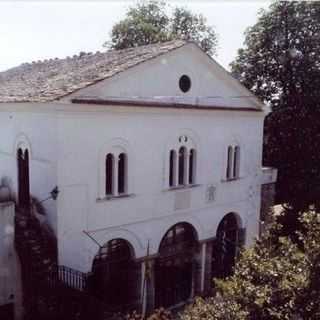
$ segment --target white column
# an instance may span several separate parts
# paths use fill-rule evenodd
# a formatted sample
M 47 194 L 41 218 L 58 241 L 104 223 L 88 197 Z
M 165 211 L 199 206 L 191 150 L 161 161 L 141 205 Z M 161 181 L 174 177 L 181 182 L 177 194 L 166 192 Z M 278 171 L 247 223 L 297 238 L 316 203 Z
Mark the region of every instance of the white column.
M 201 285 L 200 287 L 202 293 L 204 290 L 205 273 L 206 263 L 206 242 L 203 242 L 201 248 Z

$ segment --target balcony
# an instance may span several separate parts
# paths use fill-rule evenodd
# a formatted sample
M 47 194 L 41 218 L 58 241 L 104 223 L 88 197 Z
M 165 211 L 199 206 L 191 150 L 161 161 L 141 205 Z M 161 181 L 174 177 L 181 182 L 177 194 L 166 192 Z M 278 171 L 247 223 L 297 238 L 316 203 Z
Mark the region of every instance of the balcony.
M 262 167 L 261 184 L 268 184 L 275 183 L 277 180 L 277 169 L 272 167 Z

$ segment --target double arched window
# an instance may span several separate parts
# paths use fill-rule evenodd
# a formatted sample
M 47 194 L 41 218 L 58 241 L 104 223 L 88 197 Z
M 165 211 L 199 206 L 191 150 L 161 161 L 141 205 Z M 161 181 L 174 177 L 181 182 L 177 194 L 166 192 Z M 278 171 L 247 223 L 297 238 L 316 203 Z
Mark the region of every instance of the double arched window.
M 238 145 L 229 145 L 227 151 L 227 158 L 226 175 L 226 179 L 229 180 L 235 179 L 239 178 L 240 172 L 240 146 Z
M 122 195 L 127 193 L 128 180 L 127 175 L 128 162 L 128 158 L 126 153 L 123 152 L 119 154 L 107 153 L 105 161 L 105 192 L 106 196 L 117 196 Z
M 173 187 L 191 185 L 195 184 L 196 176 L 196 151 L 194 147 L 187 144 L 180 144 L 178 147 L 170 150 L 169 161 L 169 187 Z M 185 143 L 188 141 L 188 137 L 183 137 Z M 180 143 L 181 141 L 180 137 L 179 139 Z

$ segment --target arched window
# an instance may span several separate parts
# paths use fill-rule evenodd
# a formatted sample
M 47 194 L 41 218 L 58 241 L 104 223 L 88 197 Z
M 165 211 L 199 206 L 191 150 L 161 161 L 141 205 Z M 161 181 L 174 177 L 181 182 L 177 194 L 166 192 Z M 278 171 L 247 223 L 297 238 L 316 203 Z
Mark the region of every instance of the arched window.
M 106 182 L 105 191 L 106 195 L 112 195 L 113 193 L 113 184 L 114 158 L 112 154 L 110 152 L 106 157 Z
M 119 153 L 108 153 L 105 159 L 105 195 L 111 197 L 115 197 L 121 195 L 126 194 L 128 189 L 127 184 L 128 183 L 127 178 L 127 169 L 128 165 L 127 160 L 127 154 L 123 152 Z
M 227 163 L 226 176 L 227 180 L 232 179 L 232 175 L 233 173 L 232 169 L 233 157 L 233 147 L 231 146 L 228 147 L 227 159 Z
M 194 142 L 189 136 L 185 135 L 181 135 L 173 144 L 168 155 L 168 167 L 166 183 L 170 188 L 174 188 L 178 187 L 180 188 L 195 184 L 197 167 L 197 153 L 196 146 Z
M 234 178 L 238 178 L 239 176 L 240 157 L 240 148 L 239 146 L 235 146 L 234 148 L 234 152 L 233 169 L 233 176 Z
M 186 148 L 184 147 L 180 147 L 179 152 L 179 163 L 178 174 L 179 172 L 178 179 L 178 184 L 180 185 L 184 185 L 185 183 L 185 171 L 186 153 Z
M 169 169 L 169 186 L 172 187 L 176 185 L 175 177 L 176 175 L 176 152 L 175 150 L 171 150 L 170 152 Z
M 126 191 L 126 182 L 127 178 L 126 173 L 126 166 L 127 158 L 125 153 L 121 153 L 119 156 L 118 167 L 118 193 L 120 194 L 124 194 Z
M 226 175 L 226 179 L 229 180 L 235 179 L 239 178 L 240 164 L 240 146 L 236 145 L 237 146 L 228 146 L 227 160 Z
M 189 184 L 194 184 L 195 182 L 195 169 L 196 153 L 194 149 L 191 149 L 189 155 L 189 173 L 188 178 Z
M 18 177 L 18 194 L 19 206 L 23 208 L 29 208 L 30 202 L 30 191 L 29 170 L 29 152 L 27 149 L 23 151 L 20 147 L 17 151 L 17 155 Z

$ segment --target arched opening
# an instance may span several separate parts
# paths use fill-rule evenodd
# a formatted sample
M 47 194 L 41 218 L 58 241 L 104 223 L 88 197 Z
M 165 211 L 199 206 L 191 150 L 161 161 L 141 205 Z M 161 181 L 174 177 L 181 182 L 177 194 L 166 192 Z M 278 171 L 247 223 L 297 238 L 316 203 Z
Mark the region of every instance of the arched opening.
M 127 162 L 127 158 L 125 153 L 121 153 L 119 156 L 118 169 L 118 194 L 122 194 L 126 193 L 127 174 L 126 170 Z
M 30 192 L 29 171 L 29 153 L 27 149 L 24 152 L 20 147 L 17 151 L 17 156 L 18 178 L 18 196 L 19 206 L 22 208 L 29 208 L 30 204 Z
M 172 187 L 176 185 L 176 177 L 175 179 L 176 173 L 176 152 L 175 150 L 171 150 L 170 153 L 169 174 L 169 186 Z
M 242 245 L 244 245 L 245 239 L 245 229 L 240 228 L 239 218 L 233 213 L 229 213 L 223 218 L 219 224 L 217 231 L 216 238 L 213 243 L 212 260 L 212 273 L 213 277 L 222 278 L 232 275 L 233 269 L 237 256 Z
M 187 151 L 185 147 L 180 147 L 179 151 L 179 155 L 178 166 L 179 164 L 178 173 L 178 183 L 179 185 L 183 185 L 186 183 L 185 178 L 185 173 L 186 155 L 186 151 Z
M 106 174 L 106 179 L 105 183 L 106 183 L 105 187 L 105 191 L 106 195 L 112 195 L 113 193 L 113 176 L 114 168 L 113 170 L 114 162 L 114 157 L 110 152 L 106 157 L 106 162 L 105 166 Z
M 196 153 L 194 149 L 192 149 L 190 150 L 189 159 L 189 175 L 188 180 L 189 184 L 194 184 L 195 182 L 195 175 L 196 157 Z
M 195 229 L 189 223 L 178 223 L 168 230 L 161 242 L 159 250 L 159 258 L 156 259 L 155 268 L 155 307 L 167 307 L 175 305 L 190 298 L 192 291 L 192 286 L 194 270 L 194 258 L 198 243 Z
M 96 297 L 104 301 L 106 305 L 108 305 L 111 311 L 124 311 L 129 310 L 132 304 L 136 303 L 136 289 L 138 280 L 137 273 L 139 267 L 134 260 L 131 246 L 125 239 L 112 239 L 105 246 L 101 247 L 93 262 L 91 284 L 91 290 Z

